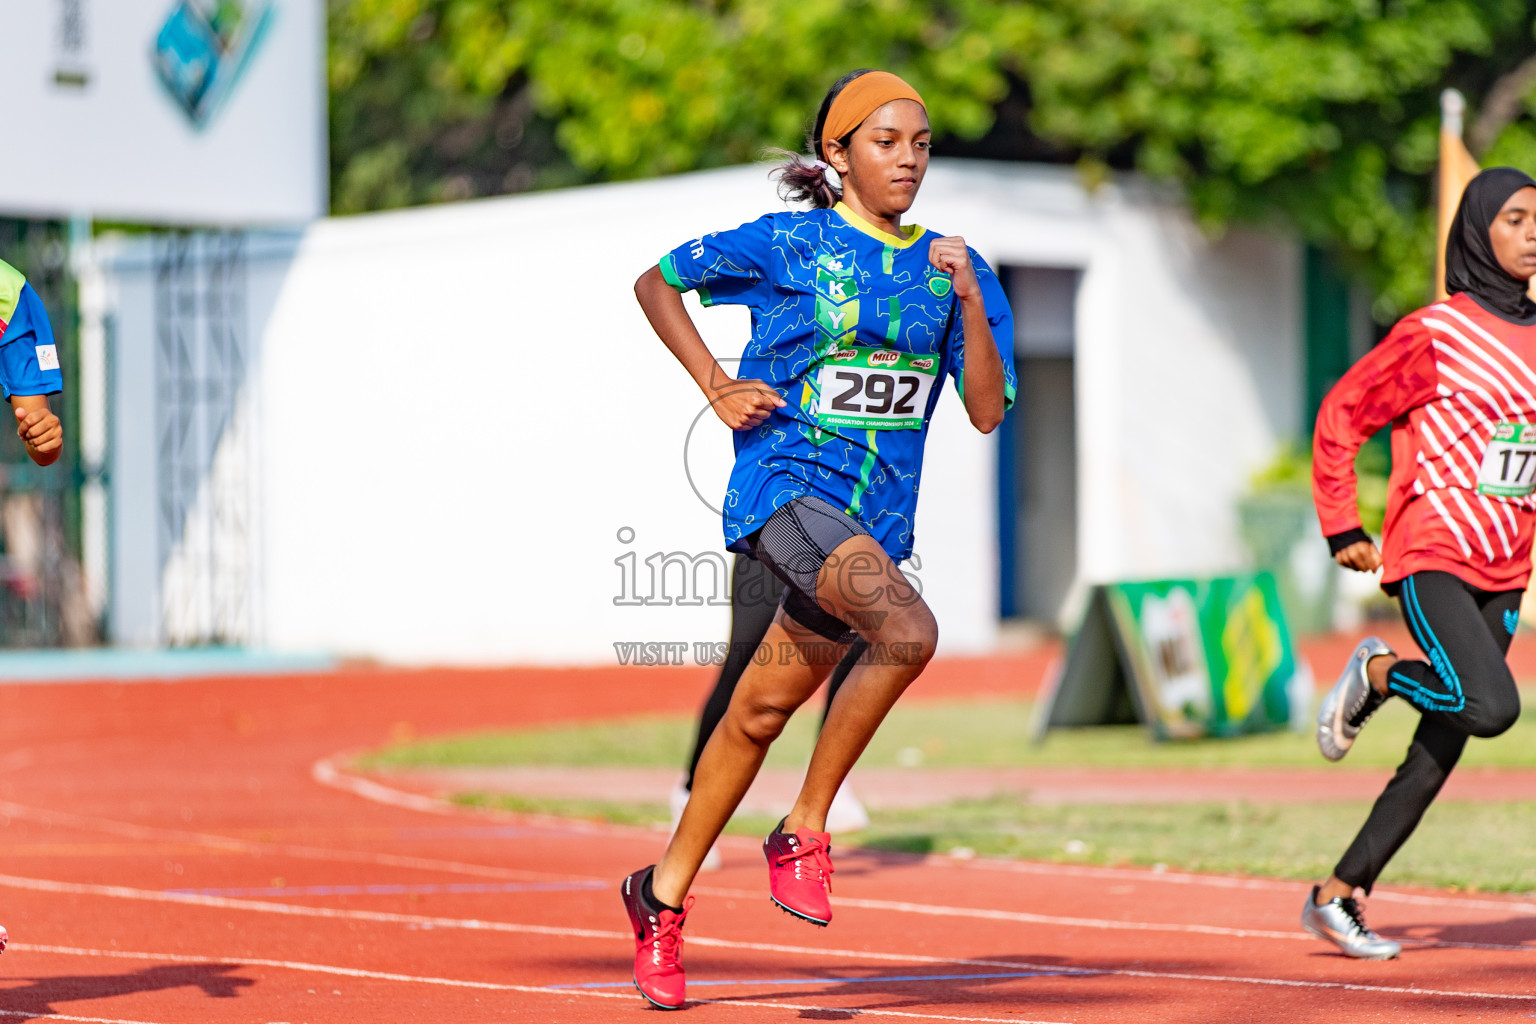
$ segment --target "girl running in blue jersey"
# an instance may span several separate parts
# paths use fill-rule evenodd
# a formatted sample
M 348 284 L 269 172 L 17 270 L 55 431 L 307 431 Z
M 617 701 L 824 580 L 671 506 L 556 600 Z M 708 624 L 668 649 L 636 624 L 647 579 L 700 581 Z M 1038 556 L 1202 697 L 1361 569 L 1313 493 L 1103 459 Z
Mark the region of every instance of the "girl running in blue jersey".
M 794 158 L 782 169 L 781 194 L 814 209 L 770 214 L 736 229 L 706 235 L 681 245 L 637 281 L 636 296 L 661 340 L 693 378 L 735 438 L 736 459 L 723 506 L 726 545 L 763 563 L 786 584 L 783 601 L 763 640 L 770 656 L 747 667 L 699 762 L 690 798 L 662 860 L 625 878 L 620 891 L 636 935 L 635 984 L 653 1005 L 675 1009 L 684 1003 L 681 927 L 693 899 L 686 894 L 703 859 L 742 798 L 787 719 L 812 694 L 857 639 L 870 645 L 832 702 L 795 805 L 764 843 L 771 899 L 791 914 L 821 926 L 830 922 L 830 862 L 825 820 L 832 798 L 885 715 L 934 654 L 938 628 L 928 607 L 897 565 L 910 556 L 924 439 L 945 375 L 954 377 L 973 426 L 985 433 L 997 427 L 1014 393 L 1010 312 L 997 277 L 963 241 L 902 224 L 927 171 L 931 133 L 924 102 L 907 83 L 883 71 L 857 71 L 839 80 L 823 101 L 810 138 L 815 163 Z M 726 373 L 705 347 L 680 298 L 694 289 L 704 304 L 735 303 L 752 309 L 752 330 L 737 379 Z

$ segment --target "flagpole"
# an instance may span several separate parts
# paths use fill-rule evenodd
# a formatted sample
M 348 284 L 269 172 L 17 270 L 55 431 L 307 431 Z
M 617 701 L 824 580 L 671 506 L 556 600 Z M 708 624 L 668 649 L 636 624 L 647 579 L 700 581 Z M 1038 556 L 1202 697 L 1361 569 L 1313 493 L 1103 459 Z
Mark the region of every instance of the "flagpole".
M 1479 173 L 1480 167 L 1463 142 L 1462 135 L 1466 103 L 1462 94 L 1454 89 L 1446 89 L 1441 94 L 1442 119 L 1439 143 L 1437 241 L 1434 291 L 1437 302 L 1447 297 L 1444 281 L 1446 245 L 1452 223 L 1467 184 Z

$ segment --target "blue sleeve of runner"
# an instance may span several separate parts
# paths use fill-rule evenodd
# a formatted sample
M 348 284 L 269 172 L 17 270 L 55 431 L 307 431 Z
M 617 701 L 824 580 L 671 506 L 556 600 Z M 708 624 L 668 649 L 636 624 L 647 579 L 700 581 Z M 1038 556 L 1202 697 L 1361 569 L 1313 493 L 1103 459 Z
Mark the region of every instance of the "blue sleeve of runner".
M 1014 364 L 1014 324 L 1010 306 L 1004 289 L 996 274 L 974 250 L 969 250 L 981 289 L 988 321 L 1004 367 L 1004 386 L 1005 410 L 1013 406 L 1017 392 L 1017 380 Z M 964 329 L 962 316 L 957 309 L 951 345 L 950 373 L 954 376 L 958 393 L 964 398 Z
M 45 308 L 29 283 L 22 288 L 17 307 L 0 343 L 0 397 L 56 394 L 63 390 L 63 382 L 54 335 Z
M 760 306 L 772 292 L 768 271 L 774 234 L 773 216 L 769 214 L 731 230 L 713 232 L 684 243 L 662 257 L 659 266 L 668 283 L 681 292 L 696 291 L 703 305 L 730 304 Z

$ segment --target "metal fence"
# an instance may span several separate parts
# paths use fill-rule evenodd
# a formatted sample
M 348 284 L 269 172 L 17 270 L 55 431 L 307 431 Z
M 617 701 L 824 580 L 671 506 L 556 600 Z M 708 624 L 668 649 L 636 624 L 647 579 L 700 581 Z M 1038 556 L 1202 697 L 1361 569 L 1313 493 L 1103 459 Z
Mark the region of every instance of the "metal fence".
M 63 456 L 51 467 L 39 468 L 29 460 L 6 414 L 7 425 L 0 429 L 0 647 L 77 646 L 97 641 L 101 628 L 87 598 L 81 567 L 81 488 L 85 475 L 80 465 L 78 435 L 70 426 L 78 421 L 79 401 L 77 347 L 79 322 L 76 283 L 71 273 L 68 224 L 57 221 L 0 218 L 0 257 L 23 273 L 46 307 L 55 333 L 65 380 L 65 393 L 50 400 L 66 425 Z
M 162 639 L 171 645 L 246 644 L 253 640 L 253 466 L 251 411 L 244 387 L 250 356 L 247 333 L 245 237 L 235 231 L 159 232 L 154 238 L 157 506 Z

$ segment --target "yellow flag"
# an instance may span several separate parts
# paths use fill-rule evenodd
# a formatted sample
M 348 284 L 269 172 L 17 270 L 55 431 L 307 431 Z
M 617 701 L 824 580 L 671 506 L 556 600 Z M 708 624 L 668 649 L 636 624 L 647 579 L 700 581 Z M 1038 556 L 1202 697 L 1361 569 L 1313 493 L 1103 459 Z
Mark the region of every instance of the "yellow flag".
M 1442 122 L 1439 145 L 1438 221 L 1436 264 L 1434 287 L 1437 301 L 1447 298 L 1445 286 L 1445 256 L 1449 231 L 1466 186 L 1479 171 L 1479 166 L 1464 144 L 1462 136 L 1465 101 L 1460 91 L 1448 89 L 1441 93 Z

